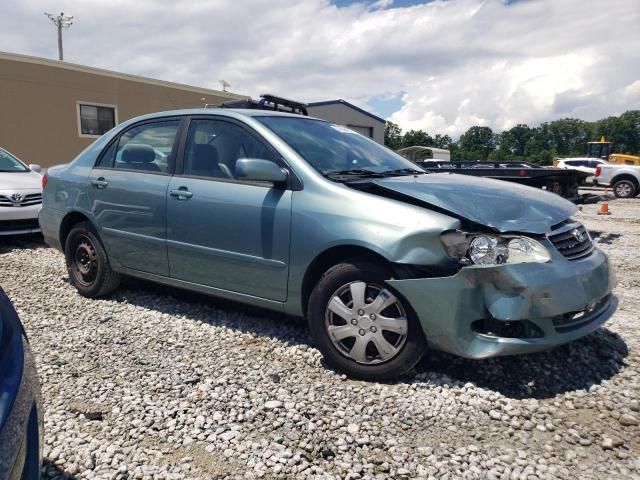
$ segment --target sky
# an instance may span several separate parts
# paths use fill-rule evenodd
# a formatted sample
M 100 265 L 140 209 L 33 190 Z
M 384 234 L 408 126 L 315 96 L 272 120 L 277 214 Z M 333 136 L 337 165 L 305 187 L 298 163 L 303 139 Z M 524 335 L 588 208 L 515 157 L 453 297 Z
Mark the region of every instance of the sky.
M 232 91 L 253 96 L 266 92 L 305 101 L 342 98 L 409 129 L 422 129 L 431 134 L 448 134 L 456 138 L 472 125 L 487 125 L 498 132 L 519 123 L 534 125 L 557 118 L 570 117 L 594 120 L 640 107 L 640 0 L 376 0 L 171 0 L 3 0 L 0 18 L 0 50 L 57 59 L 56 30 L 43 11 L 62 11 L 75 16 L 74 25 L 64 32 L 65 61 L 219 90 L 219 78 L 230 82 Z

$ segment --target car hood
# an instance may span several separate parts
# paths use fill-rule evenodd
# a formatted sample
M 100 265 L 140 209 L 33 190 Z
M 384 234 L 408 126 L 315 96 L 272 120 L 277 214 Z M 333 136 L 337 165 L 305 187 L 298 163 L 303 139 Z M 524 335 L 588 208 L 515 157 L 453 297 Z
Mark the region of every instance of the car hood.
M 8 191 L 15 192 L 28 189 L 41 189 L 42 179 L 41 175 L 32 171 L 26 172 L 12 172 L 8 173 L 4 172 L 0 172 L 0 191 Z
M 539 189 L 504 181 L 447 173 L 423 174 L 422 175 L 393 177 L 369 180 L 374 184 L 387 192 L 394 192 L 430 205 L 453 216 L 486 226 L 501 232 L 517 232 L 542 234 L 550 231 L 552 226 L 565 220 L 577 211 L 577 207 L 572 203 L 555 194 Z

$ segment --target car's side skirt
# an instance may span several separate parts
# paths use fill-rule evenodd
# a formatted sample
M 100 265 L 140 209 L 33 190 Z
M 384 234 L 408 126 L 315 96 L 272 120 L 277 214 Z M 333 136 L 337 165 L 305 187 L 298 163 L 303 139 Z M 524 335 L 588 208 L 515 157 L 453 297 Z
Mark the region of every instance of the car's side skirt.
M 172 278 L 131 269 L 123 267 L 117 269 L 119 273 L 155 282 L 162 284 L 209 295 L 246 304 L 280 312 L 284 312 L 284 303 L 222 289 Z

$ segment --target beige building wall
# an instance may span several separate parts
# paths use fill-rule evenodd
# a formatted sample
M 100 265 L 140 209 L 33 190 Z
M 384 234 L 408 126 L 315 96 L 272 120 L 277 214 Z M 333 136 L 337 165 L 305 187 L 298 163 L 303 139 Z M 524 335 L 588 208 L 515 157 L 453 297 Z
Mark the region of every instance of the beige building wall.
M 133 76 L 56 61 L 0 52 L 0 146 L 11 152 L 27 163 L 37 163 L 45 167 L 70 161 L 98 136 L 80 135 L 78 103 L 116 106 L 116 124 L 139 115 L 166 110 L 203 107 L 203 103 L 216 104 L 231 99 L 246 98 L 246 96 Z

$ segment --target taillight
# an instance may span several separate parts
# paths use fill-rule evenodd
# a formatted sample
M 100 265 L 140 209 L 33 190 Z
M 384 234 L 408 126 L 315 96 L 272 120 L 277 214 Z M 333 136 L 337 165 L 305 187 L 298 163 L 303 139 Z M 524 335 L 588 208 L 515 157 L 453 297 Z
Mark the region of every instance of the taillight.
M 602 166 L 598 166 L 596 167 L 595 176 L 597 177 L 601 175 L 602 168 L 600 167 Z
M 46 174 L 42 176 L 42 190 L 44 191 L 48 182 L 48 177 Z

